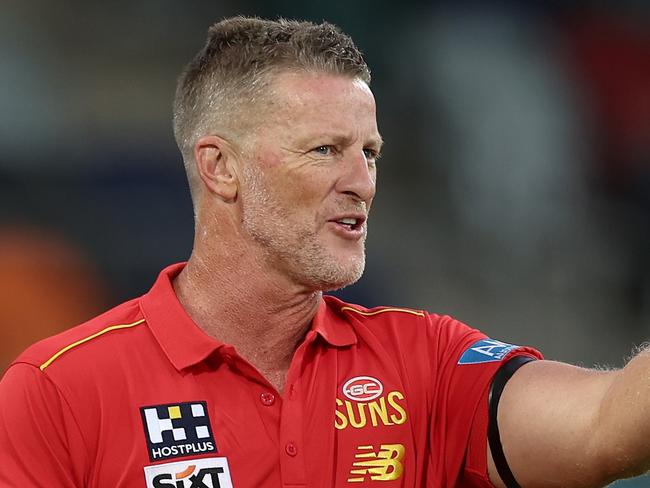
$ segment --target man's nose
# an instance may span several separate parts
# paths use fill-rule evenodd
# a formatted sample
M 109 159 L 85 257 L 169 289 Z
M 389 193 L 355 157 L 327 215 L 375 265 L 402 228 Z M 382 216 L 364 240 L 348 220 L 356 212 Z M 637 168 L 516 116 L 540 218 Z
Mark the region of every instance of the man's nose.
M 345 170 L 338 182 L 337 188 L 339 192 L 353 196 L 357 199 L 368 203 L 372 200 L 375 194 L 376 186 L 376 170 L 373 161 L 369 161 L 364 151 L 356 151 L 347 155 L 344 159 Z

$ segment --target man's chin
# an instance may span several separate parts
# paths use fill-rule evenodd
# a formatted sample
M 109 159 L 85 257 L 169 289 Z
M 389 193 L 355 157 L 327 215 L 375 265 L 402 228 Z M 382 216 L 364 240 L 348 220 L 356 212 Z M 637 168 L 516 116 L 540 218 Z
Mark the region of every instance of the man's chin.
M 314 286 L 317 290 L 325 292 L 338 290 L 354 284 L 360 279 L 363 274 L 365 263 L 363 260 L 359 263 L 355 263 L 348 267 L 344 267 L 337 265 L 331 268 L 325 273 L 321 273 L 319 277 L 314 277 Z

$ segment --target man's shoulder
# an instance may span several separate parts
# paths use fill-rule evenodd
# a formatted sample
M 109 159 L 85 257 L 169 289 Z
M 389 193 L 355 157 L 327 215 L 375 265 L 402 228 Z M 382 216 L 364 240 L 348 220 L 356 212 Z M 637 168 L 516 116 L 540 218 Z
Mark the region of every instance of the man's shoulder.
M 369 308 L 357 304 L 347 303 L 335 297 L 327 296 L 325 298 L 328 308 L 354 328 L 357 334 L 367 331 L 376 336 L 384 336 L 390 339 L 397 337 L 401 338 L 401 342 L 426 340 L 441 344 L 471 339 L 478 334 L 482 336 L 480 332 L 448 315 L 433 313 L 425 310 L 393 306 L 380 306 Z
M 20 355 L 16 358 L 12 364 L 20 363 L 27 364 L 37 367 L 43 371 L 56 363 L 57 365 L 65 363 L 73 367 L 77 367 L 78 351 L 92 349 L 92 354 L 98 358 L 103 354 L 111 354 L 111 350 L 115 345 L 113 341 L 117 338 L 124 341 L 132 341 L 133 333 L 128 338 L 125 333 L 128 330 L 137 328 L 145 322 L 139 304 L 139 297 L 123 303 L 79 325 L 70 328 L 56 335 L 40 340 L 29 347 Z M 112 335 L 110 345 L 105 339 Z
M 423 310 L 392 306 L 378 306 L 370 308 L 361 305 L 345 302 L 338 298 L 331 296 L 324 296 L 325 300 L 329 308 L 336 312 L 341 316 L 353 321 L 360 321 L 369 324 L 376 325 L 395 322 L 393 321 L 409 321 L 420 322 L 431 315 Z
M 436 328 L 443 327 L 449 323 L 459 323 L 452 316 L 430 312 L 422 309 L 418 309 L 399 306 L 385 305 L 368 308 L 362 305 L 352 303 L 348 303 L 336 297 L 328 295 L 324 297 L 326 303 L 329 309 L 333 311 L 339 316 L 350 322 L 362 323 L 365 325 L 373 327 L 392 326 L 402 326 L 412 324 L 418 327 L 426 326 Z
M 440 317 L 427 311 L 397 306 L 382 305 L 369 308 L 361 305 L 345 302 L 335 297 L 327 296 L 325 300 L 331 313 L 353 329 L 358 340 L 367 337 L 375 337 L 385 341 L 394 342 L 398 336 L 401 342 L 410 343 L 424 339 L 426 336 L 430 336 L 433 330 L 441 326 Z

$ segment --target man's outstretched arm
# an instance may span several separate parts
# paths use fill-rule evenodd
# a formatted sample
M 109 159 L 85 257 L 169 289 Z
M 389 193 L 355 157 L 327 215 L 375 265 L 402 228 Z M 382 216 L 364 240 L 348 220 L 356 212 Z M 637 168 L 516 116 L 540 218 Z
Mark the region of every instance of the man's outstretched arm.
M 535 361 L 521 367 L 506 385 L 499 403 L 498 424 L 503 448 L 507 462 L 521 488 L 552 487 L 564 488 L 600 487 L 615 479 L 641 474 L 650 468 L 650 351 L 640 353 L 621 370 L 611 371 L 589 370 L 551 361 Z M 489 452 L 489 473 L 494 486 L 505 487 L 499 477 Z

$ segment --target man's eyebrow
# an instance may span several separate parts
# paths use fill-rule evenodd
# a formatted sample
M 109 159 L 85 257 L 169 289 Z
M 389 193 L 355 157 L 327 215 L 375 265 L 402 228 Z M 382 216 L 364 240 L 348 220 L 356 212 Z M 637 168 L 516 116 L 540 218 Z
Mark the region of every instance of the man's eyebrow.
M 303 137 L 295 141 L 294 145 L 298 147 L 309 146 L 312 144 L 322 143 L 326 141 L 335 144 L 348 145 L 356 139 L 351 135 L 347 135 L 323 132 L 324 133 L 313 134 Z M 364 146 L 368 147 L 369 146 L 379 151 L 383 145 L 385 140 L 378 133 L 377 136 L 372 136 L 367 139 Z
M 378 151 L 383 147 L 384 143 L 382 136 L 378 134 L 377 137 L 371 137 L 369 140 L 369 144 L 375 147 Z
M 384 143 L 382 136 L 378 134 L 369 137 L 364 144 L 365 147 L 371 146 L 378 151 L 380 150 Z M 334 135 L 330 137 L 337 143 L 349 144 L 355 140 L 354 136 L 348 135 Z

